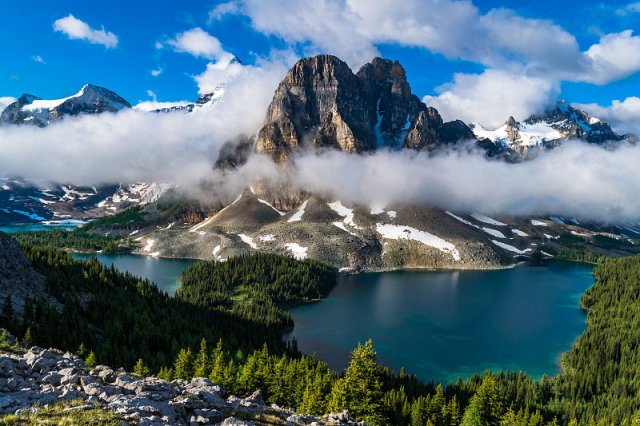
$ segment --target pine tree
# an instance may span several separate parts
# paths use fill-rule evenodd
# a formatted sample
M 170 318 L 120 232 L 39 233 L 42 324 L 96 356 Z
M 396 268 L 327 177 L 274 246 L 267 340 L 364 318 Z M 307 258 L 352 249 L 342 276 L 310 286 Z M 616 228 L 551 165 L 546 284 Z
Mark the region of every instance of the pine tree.
M 383 420 L 381 414 L 382 411 L 381 402 L 383 394 L 382 389 L 382 384 L 379 377 L 380 372 L 379 367 L 376 361 L 376 354 L 372 340 L 368 340 L 364 345 L 359 344 L 357 348 L 352 352 L 350 363 L 345 373 L 345 378 L 347 389 L 347 405 L 349 409 L 356 417 L 361 418 L 374 425 L 381 424 Z
M 92 351 L 90 351 L 86 359 L 85 358 L 85 363 L 88 368 L 91 369 L 95 368 L 98 363 L 97 358 L 94 352 Z
M 209 379 L 215 384 L 221 385 L 225 385 L 225 371 L 226 367 L 225 362 L 225 356 L 223 348 L 223 343 L 220 338 L 213 352 L 212 357 L 212 363 L 211 370 L 209 375 Z
M 340 412 L 347 408 L 348 408 L 348 400 L 347 402 L 348 395 L 347 382 L 344 378 L 340 378 L 334 383 L 329 399 L 329 411 L 334 412 Z
M 8 336 L 8 332 L 4 329 L 2 329 L 0 333 L 0 347 L 6 347 L 10 346 L 9 338 Z
M 174 366 L 174 372 L 173 377 L 179 379 L 189 379 L 193 377 L 193 356 L 190 348 L 186 349 L 181 349 L 176 359 Z
M 134 367 L 133 373 L 137 375 L 144 377 L 148 376 L 152 373 L 151 372 L 148 366 L 147 366 L 142 358 L 139 358 Z
M 33 341 L 30 327 L 29 326 L 26 330 L 25 335 L 24 333 L 23 341 L 25 348 L 31 348 L 33 345 Z
M 83 344 L 85 343 L 81 343 L 76 351 L 76 354 L 80 357 L 84 357 L 86 353 L 87 350 L 85 345 Z
M 211 367 L 208 353 L 207 342 L 205 338 L 202 338 L 200 345 L 200 349 L 196 357 L 194 364 L 194 377 L 208 377 Z
M 486 375 L 481 385 L 476 393 L 471 399 L 470 403 L 462 419 L 462 426 L 496 426 L 500 424 L 501 414 L 501 406 L 498 395 L 497 384 L 492 376 Z

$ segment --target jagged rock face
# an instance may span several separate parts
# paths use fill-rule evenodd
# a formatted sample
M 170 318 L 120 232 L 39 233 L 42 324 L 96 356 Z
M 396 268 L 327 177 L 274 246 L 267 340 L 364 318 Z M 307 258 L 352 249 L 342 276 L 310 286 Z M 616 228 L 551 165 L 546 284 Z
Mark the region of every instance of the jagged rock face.
M 355 153 L 373 149 L 375 144 L 371 123 L 369 104 L 360 89 L 358 80 L 346 63 L 333 56 L 321 55 L 311 58 L 306 58 L 296 63 L 280 84 L 268 109 L 265 124 L 258 134 L 257 152 L 269 154 L 276 162 L 283 164 L 287 161 L 291 152 L 308 147 L 322 148 L 329 147 Z
M 278 164 L 286 164 L 292 153 L 307 149 L 320 150 L 326 148 L 332 148 L 351 153 L 361 153 L 381 147 L 424 149 L 457 141 L 461 138 L 475 139 L 472 132 L 461 122 L 445 123 L 435 109 L 427 107 L 412 93 L 403 68 L 398 62 L 377 58 L 354 74 L 345 62 L 331 55 L 320 55 L 297 62 L 279 86 L 269 107 L 264 125 L 258 134 L 256 152 L 268 154 Z
M 96 114 L 106 112 L 116 112 L 123 109 L 131 108 L 130 104 L 116 93 L 104 88 L 87 84 L 77 93 L 71 97 L 55 100 L 44 100 L 38 97 L 26 94 L 22 96 L 15 102 L 7 106 L 0 117 L 0 122 L 11 124 L 30 124 L 44 127 L 53 121 L 59 120 L 66 116 L 73 116 L 81 114 Z
M 34 270 L 30 262 L 25 255 L 18 243 L 6 234 L 0 232 L 0 302 L 4 302 L 5 298 L 10 296 L 14 310 L 19 315 L 23 312 L 24 308 L 25 299 L 30 298 L 34 298 L 45 299 L 53 302 L 46 291 L 46 285 L 45 278 Z
M 473 125 L 473 131 L 478 138 L 483 140 L 478 144 L 485 148 L 488 153 L 497 153 L 512 161 L 519 161 L 535 157 L 538 152 L 556 147 L 570 140 L 582 140 L 588 143 L 599 144 L 609 144 L 624 141 L 635 143 L 638 139 L 633 135 L 618 135 L 613 131 L 608 123 L 590 116 L 585 112 L 574 108 L 561 101 L 556 106 L 541 114 L 532 116 L 522 122 L 518 122 L 511 116 L 504 125 L 494 130 L 488 130 L 478 124 Z

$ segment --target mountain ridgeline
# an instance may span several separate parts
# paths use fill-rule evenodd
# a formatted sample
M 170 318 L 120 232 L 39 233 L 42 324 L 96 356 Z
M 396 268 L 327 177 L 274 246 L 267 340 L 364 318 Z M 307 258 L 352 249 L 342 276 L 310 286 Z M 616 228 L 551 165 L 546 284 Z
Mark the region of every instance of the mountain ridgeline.
M 0 123 L 19 124 L 31 124 L 43 127 L 66 116 L 73 116 L 81 114 L 97 114 L 105 112 L 116 112 L 123 109 L 131 108 L 130 104 L 116 93 L 102 87 L 86 84 L 74 95 L 66 98 L 55 100 L 44 100 L 34 95 L 24 94 L 18 100 L 7 106 L 0 116 Z
M 412 94 L 404 69 L 399 62 L 378 58 L 363 66 L 354 74 L 347 64 L 336 57 L 328 55 L 320 55 L 298 61 L 279 85 L 268 109 L 265 121 L 257 136 L 256 151 L 267 154 L 280 165 L 286 163 L 292 154 L 306 148 L 322 149 L 331 148 L 350 153 L 363 153 L 383 147 L 422 149 L 432 149 L 440 144 L 452 144 L 462 140 L 475 139 L 471 130 L 461 121 L 444 122 L 438 112 L 422 103 L 416 95 Z

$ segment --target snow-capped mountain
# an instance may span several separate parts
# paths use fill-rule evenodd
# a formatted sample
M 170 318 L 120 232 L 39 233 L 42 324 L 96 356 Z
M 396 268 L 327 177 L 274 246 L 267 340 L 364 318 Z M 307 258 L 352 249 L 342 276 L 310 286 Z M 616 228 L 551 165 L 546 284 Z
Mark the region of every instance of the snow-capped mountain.
M 23 179 L 15 178 L 0 178 L 0 224 L 43 222 L 64 222 L 88 219 L 118 213 L 127 208 L 138 205 L 146 205 L 156 201 L 173 186 L 166 184 L 142 182 L 128 185 L 120 184 L 87 187 L 72 185 L 37 185 Z
M 184 102 L 164 102 L 160 103 L 156 102 L 143 102 L 135 106 L 134 109 L 141 111 L 157 113 L 167 113 L 178 112 L 189 113 L 209 110 L 223 100 L 225 92 L 224 87 L 216 87 L 213 92 L 201 95 L 194 103 Z
M 487 129 L 480 124 L 474 122 L 470 126 L 476 137 L 481 140 L 488 140 L 494 143 L 497 151 L 509 154 L 514 153 L 524 158 L 536 151 L 556 147 L 564 141 L 575 139 L 580 139 L 589 143 L 600 144 L 625 140 L 632 141 L 636 139 L 634 135 L 618 135 L 613 131 L 608 123 L 597 118 L 591 117 L 588 113 L 572 107 L 562 100 L 554 108 L 550 109 L 539 115 L 532 116 L 522 122 L 517 121 L 511 116 L 502 126 L 492 130 Z
M 0 123 L 19 124 L 30 124 L 44 127 L 54 121 L 60 120 L 66 116 L 72 116 L 80 114 L 96 114 L 106 112 L 116 112 L 123 109 L 131 108 L 130 104 L 116 93 L 105 88 L 86 84 L 75 94 L 65 98 L 50 100 L 45 100 L 33 95 L 27 94 L 22 95 L 17 101 L 7 106 L 0 116 Z

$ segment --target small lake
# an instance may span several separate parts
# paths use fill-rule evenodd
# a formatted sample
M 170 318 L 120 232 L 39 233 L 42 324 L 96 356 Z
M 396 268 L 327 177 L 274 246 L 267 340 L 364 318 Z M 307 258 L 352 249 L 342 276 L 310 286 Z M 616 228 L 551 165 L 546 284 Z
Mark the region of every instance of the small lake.
M 296 327 L 289 337 L 295 337 L 301 350 L 327 362 L 339 372 L 347 366 L 349 353 L 358 343 L 372 338 L 381 363 L 397 370 L 402 367 L 426 381 L 448 382 L 490 369 L 524 370 L 537 379 L 544 374 L 553 375 L 558 372 L 560 354 L 569 350 L 576 337 L 586 328 L 586 314 L 578 308 L 580 295 L 594 283 L 591 266 L 574 263 L 552 263 L 540 267 L 521 266 L 511 269 L 495 271 L 452 271 L 446 272 L 404 271 L 344 276 L 327 300 L 298 307 L 291 311 Z
M 524 370 L 535 378 L 557 374 L 560 355 L 569 349 L 577 336 L 584 331 L 586 316 L 579 308 L 579 296 L 594 283 L 591 266 L 577 263 L 552 262 L 545 266 L 523 266 L 499 271 L 405 271 L 343 275 L 328 299 L 292 309 L 296 329 L 287 337 L 296 337 L 300 350 L 310 355 L 314 353 L 336 370 L 343 370 L 348 361 L 349 353 L 358 343 L 372 338 L 381 363 L 397 370 L 402 367 L 426 381 L 448 382 L 490 369 Z M 93 255 L 75 254 L 77 258 L 96 257 L 103 263 L 151 280 L 172 295 L 178 286 L 181 272 L 196 260 L 156 258 L 129 254 L 108 255 L 104 254 Z
M 147 256 L 128 254 L 79 254 L 77 253 L 72 255 L 77 259 L 89 259 L 94 256 L 102 263 L 108 266 L 114 265 L 118 270 L 136 275 L 150 280 L 156 283 L 161 290 L 173 295 L 179 286 L 182 272 L 188 267 L 197 262 L 197 260 L 189 259 L 180 259 L 158 258 Z

